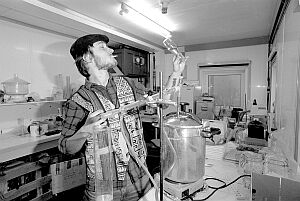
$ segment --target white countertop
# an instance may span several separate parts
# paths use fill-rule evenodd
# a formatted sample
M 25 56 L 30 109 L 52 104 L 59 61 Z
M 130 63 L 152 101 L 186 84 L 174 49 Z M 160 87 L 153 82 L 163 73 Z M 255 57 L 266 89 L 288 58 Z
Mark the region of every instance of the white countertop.
M 224 160 L 217 156 L 211 157 L 211 154 L 208 154 L 205 163 L 206 164 L 205 171 L 204 179 L 207 178 L 214 178 L 219 179 L 223 181 L 227 184 L 238 178 L 241 174 L 238 170 L 238 164 Z M 241 178 L 231 185 L 222 189 L 216 191 L 211 197 L 206 200 L 211 201 L 250 201 L 251 199 L 250 194 L 250 190 L 248 190 L 244 187 L 243 178 Z M 193 199 L 196 200 L 204 199 L 205 198 L 212 193 L 213 189 L 208 188 L 201 192 L 197 193 Z M 138 201 L 156 201 L 155 196 L 155 189 L 153 188 L 142 198 Z M 206 184 L 214 186 L 221 186 L 221 183 L 213 180 L 207 180 Z M 173 201 L 165 196 L 164 201 Z M 221 155 L 220 154 L 215 151 L 217 154 L 214 155 Z
M 28 134 L 28 135 L 19 136 L 15 135 L 5 134 L 4 135 L 0 135 L 0 163 L 3 162 L 13 159 L 28 155 L 33 153 L 45 150 L 56 147 L 57 146 L 57 142 L 60 136 L 60 134 L 58 134 L 50 136 L 45 136 L 45 135 L 38 137 L 33 137 Z

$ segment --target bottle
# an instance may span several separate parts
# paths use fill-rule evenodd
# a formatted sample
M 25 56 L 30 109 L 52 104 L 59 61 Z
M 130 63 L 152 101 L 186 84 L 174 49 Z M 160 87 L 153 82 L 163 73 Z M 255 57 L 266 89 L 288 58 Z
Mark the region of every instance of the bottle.
M 54 100 L 63 100 L 63 89 L 56 86 L 54 86 L 52 90 L 52 96 Z
M 255 98 L 253 101 L 253 105 L 257 105 L 257 102 Z
M 55 101 L 56 100 L 63 100 L 64 96 L 62 95 L 64 95 L 63 88 L 63 76 L 62 74 L 58 74 L 56 77 L 56 86 L 53 87 L 52 95 Z
M 65 89 L 64 98 L 66 99 L 70 98 L 72 92 L 71 91 L 70 76 L 66 76 L 66 85 Z

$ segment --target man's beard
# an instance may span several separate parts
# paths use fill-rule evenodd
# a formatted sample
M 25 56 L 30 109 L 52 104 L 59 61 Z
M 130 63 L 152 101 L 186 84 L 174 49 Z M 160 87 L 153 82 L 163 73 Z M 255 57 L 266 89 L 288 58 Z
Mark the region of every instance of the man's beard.
M 115 67 L 116 66 L 111 64 L 108 64 L 104 65 L 99 65 L 101 66 L 97 65 L 98 70 L 107 70 Z
M 115 68 L 113 67 L 117 66 L 117 61 L 115 60 L 112 61 L 114 62 L 111 61 L 104 64 L 102 61 L 96 61 L 96 63 L 98 70 L 107 70 L 111 68 Z

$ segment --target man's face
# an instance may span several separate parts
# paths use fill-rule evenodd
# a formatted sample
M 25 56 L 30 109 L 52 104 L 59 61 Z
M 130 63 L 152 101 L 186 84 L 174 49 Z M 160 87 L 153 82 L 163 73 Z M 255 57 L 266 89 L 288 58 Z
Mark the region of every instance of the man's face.
M 100 70 L 106 70 L 113 67 L 117 66 L 117 62 L 115 58 L 114 58 L 112 54 L 114 51 L 114 50 L 108 47 L 106 43 L 102 41 L 97 41 L 99 42 L 95 42 L 91 48 L 90 46 L 90 50 L 97 68 Z

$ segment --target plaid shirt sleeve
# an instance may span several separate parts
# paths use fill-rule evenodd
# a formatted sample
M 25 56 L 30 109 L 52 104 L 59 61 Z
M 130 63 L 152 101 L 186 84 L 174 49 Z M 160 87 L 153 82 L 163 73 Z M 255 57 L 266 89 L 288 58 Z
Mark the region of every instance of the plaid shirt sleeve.
M 67 154 L 68 152 L 67 142 L 70 137 L 74 135 L 76 135 L 76 133 L 84 124 L 87 117 L 89 113 L 88 111 L 84 109 L 73 101 L 72 100 L 68 100 L 63 106 L 64 116 L 64 121 L 63 123 L 61 136 L 59 140 L 59 145 L 58 147 L 61 152 Z

